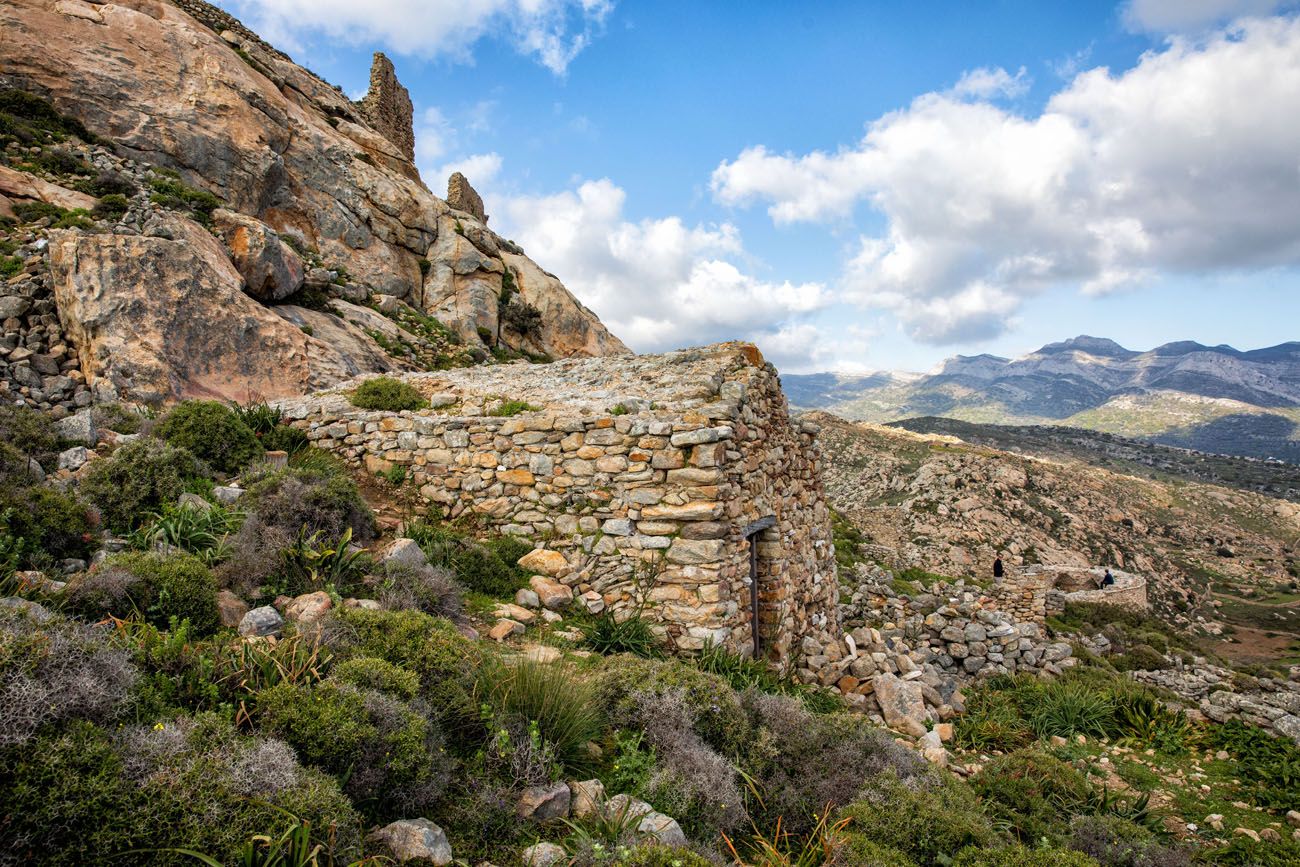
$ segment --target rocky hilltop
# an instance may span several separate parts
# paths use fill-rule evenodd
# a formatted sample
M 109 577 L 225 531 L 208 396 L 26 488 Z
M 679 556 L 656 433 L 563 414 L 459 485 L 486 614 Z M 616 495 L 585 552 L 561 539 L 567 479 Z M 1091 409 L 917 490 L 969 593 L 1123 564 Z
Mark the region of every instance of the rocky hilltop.
M 884 422 L 920 416 L 944 416 L 972 422 L 1011 424 L 1057 424 L 1145 438 L 1158 443 L 1210 452 L 1300 462 L 1296 433 L 1300 415 L 1300 342 L 1249 351 L 1185 341 L 1167 344 L 1146 352 L 1131 351 L 1108 339 L 1082 336 L 1044 347 L 1021 358 L 1008 359 L 990 355 L 955 356 L 927 375 L 885 374 L 854 376 L 823 374 L 784 377 L 793 404 L 807 409 L 824 409 L 857 420 Z
M 1232 633 L 1256 652 L 1266 644 L 1282 650 L 1300 634 L 1300 618 L 1288 603 L 1274 608 L 1267 601 L 1276 597 L 1287 603 L 1300 568 L 1300 505 L 1279 499 L 1207 484 L 1162 481 L 1125 475 L 1071 460 L 1049 460 L 968 444 L 952 436 L 919 434 L 891 427 L 849 422 L 822 412 L 804 416 L 821 426 L 828 502 L 867 537 L 870 555 L 895 569 L 986 581 L 998 552 L 1010 569 L 1023 570 L 1039 564 L 1066 567 L 1114 567 L 1147 577 L 1152 607 L 1169 621 L 1202 634 Z M 1265 642 L 1262 631 L 1276 633 Z
M 463 176 L 452 176 L 446 200 L 431 193 L 413 164 L 412 104 L 389 59 L 376 54 L 368 96 L 356 103 L 270 46 L 227 14 L 203 2 L 140 0 L 111 4 L 25 0 L 0 6 L 4 150 L 0 165 L 0 217 L 8 218 L 5 256 L 19 261 L 7 269 L 6 332 L 36 355 L 55 357 L 48 377 L 80 371 L 88 389 L 150 403 L 203 394 L 242 399 L 250 392 L 273 396 L 304 392 L 366 372 L 463 364 L 492 358 L 594 356 L 628 351 L 555 277 L 489 228 L 480 197 Z M 73 397 L 79 384 L 59 390 L 38 377 L 8 377 L 12 386 Z

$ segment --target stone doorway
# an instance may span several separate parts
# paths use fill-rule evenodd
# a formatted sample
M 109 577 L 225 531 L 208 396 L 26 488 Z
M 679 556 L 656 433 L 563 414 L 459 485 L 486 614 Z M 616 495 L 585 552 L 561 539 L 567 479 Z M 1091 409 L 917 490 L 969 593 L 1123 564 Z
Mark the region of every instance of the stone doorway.
M 748 545 L 750 604 L 750 618 L 752 641 L 752 655 L 755 660 L 762 659 L 762 602 L 761 585 L 764 572 L 760 549 L 760 541 L 765 531 L 771 529 L 776 523 L 776 516 L 766 516 L 745 526 L 743 533 Z

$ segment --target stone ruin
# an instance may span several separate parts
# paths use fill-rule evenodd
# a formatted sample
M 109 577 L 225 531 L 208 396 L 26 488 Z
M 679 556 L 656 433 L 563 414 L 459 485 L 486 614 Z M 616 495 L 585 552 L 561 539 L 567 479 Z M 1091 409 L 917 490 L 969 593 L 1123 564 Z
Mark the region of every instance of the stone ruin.
M 1011 570 L 996 584 L 992 594 L 1000 608 L 1021 621 L 1043 623 L 1047 617 L 1062 612 L 1067 602 L 1086 602 L 1148 610 L 1147 581 L 1143 577 L 1116 569 L 1111 570 L 1116 583 L 1105 588 L 1099 587 L 1105 568 L 1039 565 L 1033 565 L 1021 570 Z
M 751 344 L 733 343 L 665 354 L 467 368 L 403 376 L 430 399 L 431 409 L 393 413 L 358 410 L 341 389 L 279 403 L 312 443 L 371 473 L 404 466 L 427 507 L 449 519 L 476 518 L 491 528 L 531 540 L 549 553 L 533 559 L 590 608 L 642 613 L 677 652 L 699 652 L 708 642 L 788 668 L 798 665 L 803 646 L 829 641 L 838 634 L 838 594 L 829 511 L 823 495 L 816 427 L 791 419 L 776 371 Z M 529 408 L 506 416 L 521 400 Z
M 468 213 L 486 225 L 489 217 L 484 213 L 484 205 L 480 196 L 461 172 L 455 172 L 449 177 L 446 201 L 451 208 Z
M 408 161 L 414 161 L 413 105 L 408 91 L 398 80 L 392 62 L 381 52 L 376 52 L 373 56 L 368 93 L 356 106 L 362 115 L 372 127 L 398 148 Z

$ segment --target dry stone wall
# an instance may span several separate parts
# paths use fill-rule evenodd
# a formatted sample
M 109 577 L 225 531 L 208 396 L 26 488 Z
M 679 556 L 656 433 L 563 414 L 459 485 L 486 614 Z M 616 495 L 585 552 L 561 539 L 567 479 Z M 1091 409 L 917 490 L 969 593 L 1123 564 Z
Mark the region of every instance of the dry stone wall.
M 661 355 L 473 368 L 403 377 L 429 397 L 432 409 L 397 414 L 354 409 L 341 391 L 281 404 L 315 444 L 372 473 L 403 465 L 428 504 L 452 519 L 475 515 L 503 532 L 526 537 L 563 556 L 550 571 L 577 594 L 595 592 L 615 612 L 641 608 L 677 651 L 699 651 L 708 641 L 748 655 L 753 647 L 749 536 L 753 533 L 758 547 L 760 653 L 778 664 L 795 662 L 804 637 L 837 633 L 837 589 L 829 514 L 821 489 L 816 427 L 791 420 L 775 369 L 749 344 L 727 344 Z M 508 401 L 525 401 L 534 408 L 509 417 L 493 416 Z
M 1021 570 L 1010 570 L 995 587 L 992 594 L 1000 608 L 1019 620 L 1041 623 L 1050 615 L 1059 613 L 1067 602 L 1082 602 L 1113 605 L 1145 610 L 1149 608 L 1146 578 L 1119 570 L 1111 570 L 1116 583 L 1104 588 L 1098 587 L 1106 570 L 1100 568 L 1034 565 Z

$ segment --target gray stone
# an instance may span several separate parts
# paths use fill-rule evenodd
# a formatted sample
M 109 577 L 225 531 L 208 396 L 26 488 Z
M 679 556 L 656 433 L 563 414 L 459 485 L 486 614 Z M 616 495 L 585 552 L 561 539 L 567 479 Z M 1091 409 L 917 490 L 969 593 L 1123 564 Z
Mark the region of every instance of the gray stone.
M 62 470 L 75 471 L 79 469 L 89 461 L 91 452 L 84 446 L 77 446 L 61 452 L 58 456 L 58 468 Z
M 527 867 L 560 867 L 568 862 L 567 852 L 561 847 L 555 844 L 547 842 L 540 842 L 523 850 L 521 855 L 522 863 Z
M 284 620 L 276 609 L 271 606 L 262 606 L 251 610 L 240 620 L 237 630 L 242 637 L 260 637 L 279 634 L 283 626 Z
M 232 505 L 243 495 L 244 489 L 233 486 L 217 486 L 213 488 L 214 498 L 220 503 L 224 505 Z
M 906 682 L 889 673 L 880 673 L 873 678 L 874 695 L 881 708 L 882 714 L 886 722 L 890 727 L 915 737 L 919 737 L 925 734 L 926 713 L 921 684 L 914 682 Z
M 395 566 L 417 569 L 427 565 L 427 558 L 417 542 L 408 538 L 399 538 L 394 540 L 384 548 L 379 557 L 380 562 L 387 566 Z
M 85 409 L 56 422 L 56 429 L 60 437 L 69 442 L 92 447 L 96 444 L 97 434 L 90 409 Z
M 368 838 L 386 848 L 398 862 L 419 861 L 445 866 L 453 861 L 452 850 L 442 829 L 426 818 L 399 820 L 371 833 Z
M 516 814 L 521 819 L 541 822 L 569 817 L 571 795 L 569 786 L 562 782 L 547 786 L 529 787 L 521 794 L 516 807 Z

